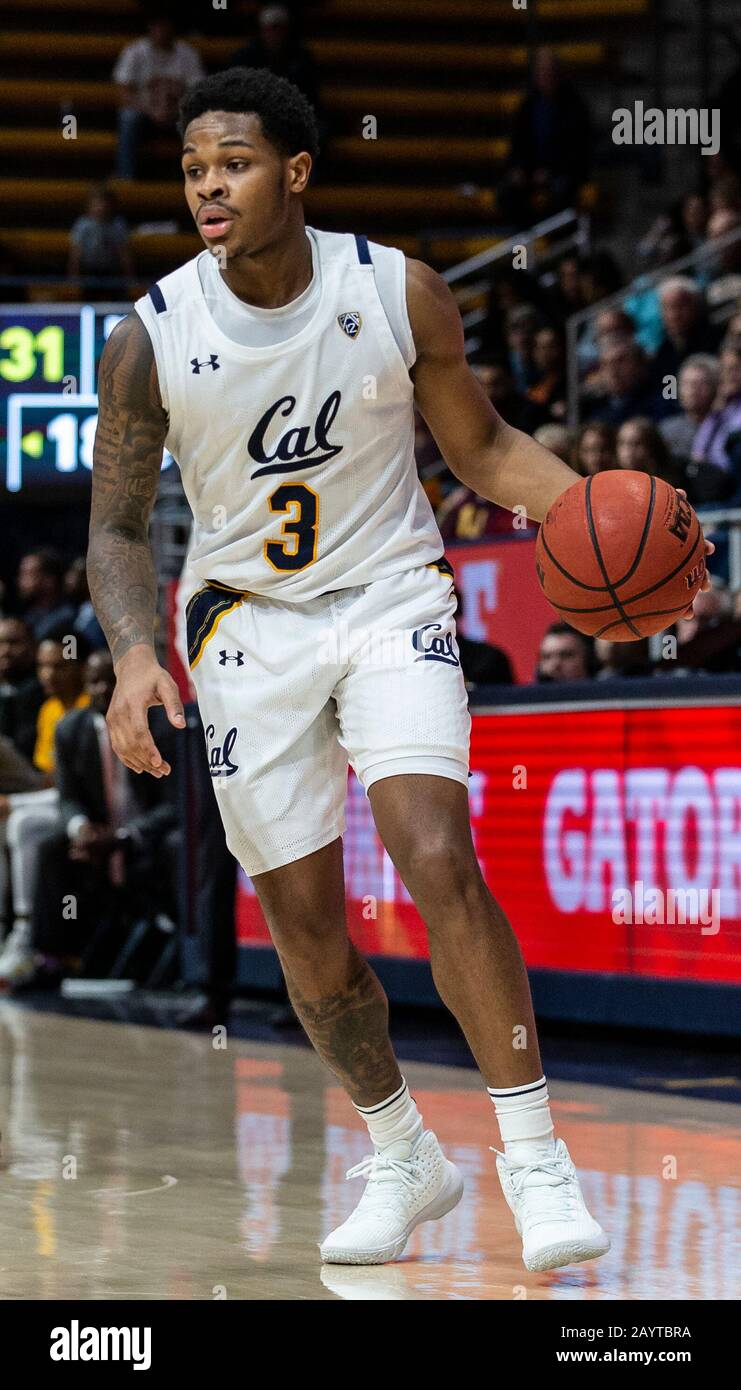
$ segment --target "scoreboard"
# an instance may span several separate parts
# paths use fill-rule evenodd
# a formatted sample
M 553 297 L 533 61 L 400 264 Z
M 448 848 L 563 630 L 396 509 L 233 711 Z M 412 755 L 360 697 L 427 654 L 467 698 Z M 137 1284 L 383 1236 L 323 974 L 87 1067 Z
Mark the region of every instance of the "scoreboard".
M 130 311 L 131 305 L 77 305 L 0 306 L 0 497 L 4 500 L 71 500 L 71 493 L 89 489 L 97 415 L 96 372 L 105 343 L 116 324 Z M 166 452 L 163 467 L 173 461 Z

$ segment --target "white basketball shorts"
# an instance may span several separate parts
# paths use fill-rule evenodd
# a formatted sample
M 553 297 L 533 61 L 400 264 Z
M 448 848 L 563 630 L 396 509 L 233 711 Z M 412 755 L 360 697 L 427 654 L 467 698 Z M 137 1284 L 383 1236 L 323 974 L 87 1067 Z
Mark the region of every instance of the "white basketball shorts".
M 451 567 L 442 560 L 367 585 L 339 590 L 302 603 L 290 603 L 209 584 L 199 589 L 186 606 L 188 657 L 206 735 L 209 766 L 230 849 L 250 877 L 286 864 L 321 848 L 343 833 L 349 761 L 366 790 L 378 779 L 410 772 L 450 777 L 467 785 L 470 718 L 455 636 L 455 602 Z

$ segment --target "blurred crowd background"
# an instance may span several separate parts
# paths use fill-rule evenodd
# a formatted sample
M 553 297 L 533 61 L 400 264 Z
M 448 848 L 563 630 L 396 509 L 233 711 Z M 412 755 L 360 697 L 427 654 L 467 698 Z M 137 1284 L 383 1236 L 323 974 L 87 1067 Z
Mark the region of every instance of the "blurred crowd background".
M 15 125 L 23 172 L 0 183 L 0 294 L 5 304 L 127 303 L 199 249 L 182 197 L 175 123 L 179 97 L 200 75 L 237 64 L 266 67 L 294 81 L 317 106 L 323 145 L 306 211 L 312 224 L 361 232 L 428 260 L 447 277 L 460 302 L 471 364 L 490 399 L 507 422 L 533 435 L 584 476 L 615 468 L 645 471 L 686 489 L 717 545 L 712 589 L 697 599 L 695 617 L 673 625 L 670 644 L 593 642 L 555 621 L 541 640 L 532 683 L 718 674 L 741 671 L 741 24 L 736 5 L 717 0 L 531 0 L 525 12 L 483 0 L 319 0 L 306 4 L 138 6 L 134 0 L 67 0 L 66 6 L 31 0 L 18 11 L 7 1 L 4 45 L 16 69 L 0 79 L 0 107 Z M 105 642 L 90 605 L 84 566 L 86 508 L 13 508 L 3 500 L 0 567 L 0 930 L 8 933 L 0 958 L 0 987 L 59 978 L 67 958 L 84 959 L 101 899 L 126 885 L 126 911 L 135 917 L 142 892 L 164 935 L 174 929 L 178 812 L 170 789 L 158 782 L 142 792 L 111 758 L 103 721 L 113 682 Z M 422 418 L 417 418 L 417 466 L 447 546 L 534 537 L 534 526 L 514 530 L 512 514 L 476 495 L 450 474 Z M 718 110 L 720 148 L 617 146 L 612 139 L 612 114 L 636 102 Z M 165 472 L 157 527 L 163 580 L 177 578 L 187 544 L 188 518 L 174 467 Z M 502 647 L 469 639 L 462 602 L 459 615 L 463 666 L 470 687 L 513 682 L 511 655 Z M 78 916 L 60 932 L 56 899 L 70 877 L 77 886 Z M 163 951 L 158 967 L 165 981 L 172 964 Z

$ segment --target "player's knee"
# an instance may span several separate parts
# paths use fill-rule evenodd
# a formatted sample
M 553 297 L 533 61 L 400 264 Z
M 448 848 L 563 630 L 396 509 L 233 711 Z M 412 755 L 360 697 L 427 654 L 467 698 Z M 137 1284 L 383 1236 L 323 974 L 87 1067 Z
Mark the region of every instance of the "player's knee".
M 477 901 L 484 886 L 473 848 L 446 835 L 427 837 L 412 850 L 410 858 L 411 871 L 407 877 L 427 904 L 435 906 L 435 916 L 449 914 L 458 908 L 464 908 Z
M 270 915 L 268 919 L 269 930 L 276 947 L 290 961 L 313 960 L 320 956 L 326 958 L 346 951 L 348 939 L 345 922 L 337 920 L 325 911 L 319 909 L 312 911 L 277 913 Z

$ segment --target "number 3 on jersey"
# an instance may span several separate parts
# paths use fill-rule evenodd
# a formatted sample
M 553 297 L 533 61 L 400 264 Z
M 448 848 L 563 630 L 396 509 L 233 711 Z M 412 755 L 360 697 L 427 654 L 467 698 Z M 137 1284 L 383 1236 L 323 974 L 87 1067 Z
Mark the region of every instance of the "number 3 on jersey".
M 264 541 L 264 556 L 274 569 L 280 572 L 302 570 L 316 561 L 318 533 L 319 499 L 317 494 L 304 483 L 286 483 L 278 487 L 267 500 L 272 512 L 289 514 L 282 524 L 279 539 Z

